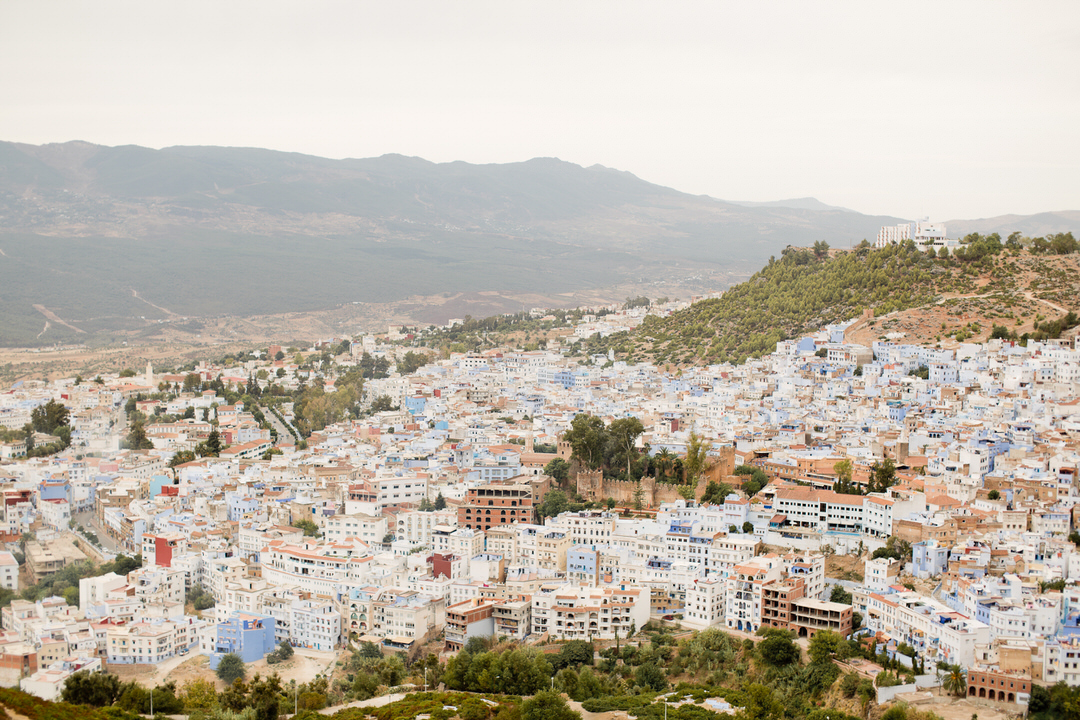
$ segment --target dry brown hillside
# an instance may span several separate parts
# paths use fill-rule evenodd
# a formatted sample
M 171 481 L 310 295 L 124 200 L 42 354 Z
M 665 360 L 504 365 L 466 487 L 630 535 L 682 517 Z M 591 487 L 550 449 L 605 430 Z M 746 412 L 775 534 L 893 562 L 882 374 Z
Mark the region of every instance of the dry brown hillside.
M 863 325 L 849 337 L 851 341 L 867 345 L 876 340 L 897 339 L 919 344 L 939 344 L 944 348 L 955 347 L 962 342 L 986 341 L 995 325 L 1002 326 L 1019 336 L 1035 333 L 1038 323 L 1056 319 L 1071 311 L 1080 312 L 1080 255 L 1033 255 L 1023 253 L 1017 256 L 1002 254 L 991 272 L 981 272 L 974 278 L 975 292 L 944 293 L 931 304 L 887 314 Z

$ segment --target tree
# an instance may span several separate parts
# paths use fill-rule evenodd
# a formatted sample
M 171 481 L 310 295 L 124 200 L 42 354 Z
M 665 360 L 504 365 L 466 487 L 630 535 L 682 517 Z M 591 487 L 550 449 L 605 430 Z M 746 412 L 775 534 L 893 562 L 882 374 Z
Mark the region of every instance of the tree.
M 544 469 L 544 474 L 549 476 L 558 484 L 564 484 L 569 478 L 569 464 L 563 458 L 559 457 L 553 459 L 547 463 Z
M 79 671 L 67 678 L 61 693 L 62 702 L 97 707 L 105 707 L 113 704 L 120 693 L 121 684 L 117 676 L 105 673 L 92 673 L 88 671 Z
M 588 469 L 594 470 L 601 467 L 603 460 L 603 450 L 605 438 L 605 427 L 601 418 L 587 414 L 581 413 L 576 416 L 571 423 L 571 429 L 564 434 L 563 439 L 570 443 L 572 451 L 572 459 L 576 460 Z
M 405 355 L 402 360 L 397 363 L 398 372 L 403 375 L 409 375 L 430 362 L 429 356 L 423 353 L 408 351 Z
M 235 653 L 228 653 L 222 657 L 216 670 L 217 677 L 227 684 L 231 684 L 238 680 L 243 680 L 246 674 L 246 667 L 241 657 Z
M 988 500 L 996 500 L 1000 499 L 1000 491 L 996 490 L 991 490 L 988 494 Z
M 384 412 L 398 409 L 398 407 L 394 405 L 392 399 L 386 395 L 380 395 L 373 399 L 370 409 L 372 413 Z
M 838 633 L 826 630 L 817 632 L 811 639 L 809 643 L 808 653 L 813 664 L 822 664 L 831 662 L 832 655 L 836 653 L 843 639 Z
M 742 532 L 745 534 L 751 534 L 754 532 L 754 528 L 753 524 L 749 521 L 744 521 L 742 528 Z
M 205 679 L 194 679 L 185 684 L 182 689 L 181 696 L 184 705 L 184 709 L 189 714 L 193 711 L 201 711 L 205 712 L 211 710 L 217 706 L 217 694 L 214 683 Z
M 797 661 L 800 655 L 798 648 L 785 633 L 774 633 L 758 644 L 757 649 L 759 655 L 763 661 L 776 667 L 781 667 Z
M 301 529 L 306 537 L 318 537 L 320 533 L 318 525 L 312 520 L 306 518 L 293 522 L 292 526 L 298 529 Z
M 542 502 L 537 508 L 537 513 L 541 518 L 546 517 L 555 517 L 568 510 L 569 504 L 564 492 L 558 489 L 551 489 L 546 493 Z
M 548 690 L 544 690 L 537 693 L 531 698 L 522 703 L 521 710 L 521 720 L 581 720 L 581 714 L 572 710 L 561 696 Z
M 714 481 L 709 481 L 706 487 L 704 494 L 700 500 L 701 504 L 722 504 L 727 496 L 732 492 L 732 488 L 725 483 L 721 483 Z
M 203 610 L 215 606 L 216 601 L 212 593 L 205 590 L 202 585 L 197 583 L 188 591 L 186 599 L 191 603 L 196 610 Z
M 154 447 L 153 442 L 148 437 L 145 431 L 144 422 L 138 421 L 133 423 L 126 438 L 128 447 L 136 450 L 151 449 Z
M 663 671 L 657 663 L 646 663 L 637 667 L 634 675 L 635 683 L 640 687 L 650 689 L 657 692 L 665 690 L 668 684 L 667 679 Z
M 1050 709 L 1052 703 L 1050 690 L 1040 685 L 1032 684 L 1030 700 L 1028 707 L 1029 712 L 1035 714 L 1042 713 Z
M 174 468 L 185 463 L 192 462 L 196 459 L 195 453 L 188 450 L 181 450 L 174 453 L 168 464 L 168 468 Z
M 948 669 L 942 686 L 945 691 L 957 697 L 963 697 L 966 693 L 966 675 L 962 668 L 958 665 L 951 665 Z
M 756 683 L 752 683 L 746 688 L 744 702 L 744 716 L 756 720 L 776 720 L 784 715 L 784 706 L 769 687 Z
M 209 456 L 218 457 L 221 451 L 225 447 L 222 440 L 221 436 L 216 427 L 214 427 L 209 434 L 206 441 L 206 446 Z
M 440 490 L 434 502 L 434 508 L 436 511 L 446 509 L 446 501 Z
M 687 482 L 692 485 L 696 485 L 699 477 L 706 469 L 708 462 L 707 452 L 711 444 L 695 433 L 691 431 L 687 445 L 687 452 L 684 466 Z
M 639 419 L 635 417 L 628 417 L 613 421 L 607 429 L 607 434 L 621 452 L 625 454 L 627 473 L 627 479 L 631 477 L 631 463 L 636 454 L 635 449 L 636 441 L 644 431 L 644 427 Z
M 836 585 L 831 589 L 830 600 L 831 602 L 852 605 L 852 594 L 846 590 L 843 586 Z
M 63 404 L 50 399 L 45 405 L 36 407 L 31 412 L 31 425 L 36 432 L 53 435 L 59 427 L 68 425 L 69 417 L 69 411 Z
M 884 492 L 894 484 L 896 480 L 896 469 L 894 461 L 890 458 L 885 458 L 883 462 L 874 464 L 868 488 L 868 492 Z
M 278 699 L 282 690 L 279 677 L 276 673 L 263 679 L 256 675 L 250 686 L 250 704 L 255 710 L 255 720 L 277 720 L 279 709 L 279 703 Z M 325 682 L 325 678 L 318 678 L 308 685 L 308 691 L 301 694 L 301 707 L 305 709 L 319 709 L 325 706 L 325 694 L 317 692 L 323 688 L 312 687 L 318 685 L 321 680 Z M 310 697 L 317 694 L 316 698 Z
M 361 643 L 358 649 L 358 653 L 361 658 L 370 659 L 381 659 L 383 656 L 382 652 L 378 645 L 370 641 L 366 641 Z
M 576 667 L 585 664 L 592 665 L 594 656 L 594 648 L 590 641 L 578 640 L 571 640 L 562 646 L 559 653 L 552 661 L 552 665 L 555 670 L 570 667 Z
M 236 713 L 242 712 L 248 705 L 248 689 L 246 684 L 242 678 L 236 678 L 233 682 L 226 687 L 218 696 L 219 705 L 223 708 Z

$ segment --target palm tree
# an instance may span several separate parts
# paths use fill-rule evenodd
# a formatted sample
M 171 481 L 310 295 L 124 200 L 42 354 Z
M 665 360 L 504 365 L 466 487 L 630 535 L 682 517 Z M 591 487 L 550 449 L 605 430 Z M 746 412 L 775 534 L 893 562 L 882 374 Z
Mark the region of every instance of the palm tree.
M 670 473 L 675 456 L 666 447 L 654 456 L 654 464 L 658 475 L 658 479 L 663 480 L 667 478 Z
M 944 680 L 943 689 L 947 692 L 955 696 L 960 697 L 966 695 L 966 675 L 962 668 L 958 665 L 953 665 L 948 669 L 948 673 Z

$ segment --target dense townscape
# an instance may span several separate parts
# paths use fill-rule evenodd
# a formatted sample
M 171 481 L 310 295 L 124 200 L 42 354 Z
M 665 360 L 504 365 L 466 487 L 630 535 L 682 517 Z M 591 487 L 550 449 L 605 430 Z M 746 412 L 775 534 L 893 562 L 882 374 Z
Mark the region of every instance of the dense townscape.
M 779 669 L 810 657 L 804 689 L 840 683 L 843 697 L 862 697 L 863 708 L 941 687 L 956 695 L 1038 713 L 1064 702 L 1046 688 L 1080 687 L 1080 560 L 1077 499 L 1080 357 L 1071 338 L 923 346 L 885 338 L 868 347 L 850 341 L 860 317 L 777 343 L 773 353 L 739 364 L 673 368 L 581 353 L 587 339 L 622 332 L 679 306 L 642 300 L 570 316 L 568 333 L 535 349 L 433 347 L 471 319 L 421 333 L 394 326 L 385 334 L 326 339 L 306 348 L 269 347 L 182 369 L 19 383 L 0 394 L 0 491 L 3 501 L 1 680 L 46 699 L 70 699 L 88 672 L 129 665 L 178 665 L 206 656 L 209 667 L 243 678 L 245 663 L 278 663 L 299 651 L 347 659 L 349 676 L 321 689 L 325 701 L 363 700 L 412 678 L 455 691 L 529 693 L 557 689 L 592 710 L 631 710 L 611 700 L 666 690 L 707 645 L 718 659 L 697 669 L 717 689 L 742 657 Z M 768 717 L 782 709 L 749 709 L 776 701 L 775 677 L 766 698 L 749 687 L 707 693 L 702 712 Z M 538 310 L 521 317 L 553 320 Z

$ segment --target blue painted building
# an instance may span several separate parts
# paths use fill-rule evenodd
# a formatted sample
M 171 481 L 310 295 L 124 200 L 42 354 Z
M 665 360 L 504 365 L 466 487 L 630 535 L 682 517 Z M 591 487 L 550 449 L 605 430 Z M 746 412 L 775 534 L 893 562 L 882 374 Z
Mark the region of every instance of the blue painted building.
M 913 573 L 916 577 L 927 579 L 939 575 L 948 568 L 949 548 L 943 546 L 935 540 L 927 540 L 912 544 L 912 555 Z
M 228 508 L 228 519 L 231 521 L 239 521 L 245 514 L 255 512 L 259 509 L 259 503 L 258 498 L 244 496 L 234 492 L 226 492 L 226 501 Z
M 173 481 L 170 477 L 163 475 L 155 475 L 150 478 L 150 494 L 152 498 L 162 493 L 162 488 L 168 485 L 172 485 Z
M 567 577 L 573 581 L 593 585 L 597 584 L 598 580 L 599 553 L 590 545 L 576 545 L 567 551 L 566 562 Z
M 41 481 L 39 485 L 39 496 L 42 501 L 62 500 L 71 503 L 71 486 L 68 480 L 61 478 L 48 478 Z
M 272 616 L 255 614 L 236 611 L 225 621 L 218 623 L 213 651 L 208 658 L 211 669 L 215 669 L 225 654 L 234 653 L 240 656 L 246 664 L 263 658 L 268 653 L 275 649 L 275 621 Z

